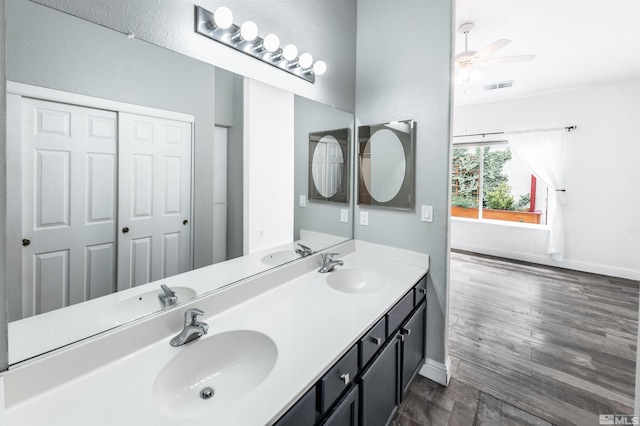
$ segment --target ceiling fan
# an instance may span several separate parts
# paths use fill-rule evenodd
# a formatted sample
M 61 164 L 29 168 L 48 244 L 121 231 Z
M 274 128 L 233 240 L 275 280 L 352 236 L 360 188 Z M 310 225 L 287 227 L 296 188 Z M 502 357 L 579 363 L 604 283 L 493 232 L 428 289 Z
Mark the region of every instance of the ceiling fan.
M 523 55 L 500 57 L 491 58 L 490 56 L 510 43 L 512 41 L 505 39 L 501 39 L 494 42 L 477 51 L 468 49 L 468 35 L 475 25 L 471 22 L 465 22 L 457 30 L 465 35 L 465 50 L 456 55 L 455 59 L 457 71 L 456 72 L 456 83 L 463 83 L 477 81 L 483 76 L 475 67 L 477 66 L 505 64 L 509 63 L 529 61 L 534 59 L 536 55 Z

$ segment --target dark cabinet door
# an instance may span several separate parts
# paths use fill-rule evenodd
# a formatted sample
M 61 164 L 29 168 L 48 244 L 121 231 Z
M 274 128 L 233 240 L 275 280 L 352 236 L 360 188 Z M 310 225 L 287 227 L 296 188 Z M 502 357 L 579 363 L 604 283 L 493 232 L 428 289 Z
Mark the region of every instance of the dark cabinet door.
M 399 332 L 401 336 L 402 344 L 401 383 L 401 397 L 406 394 L 410 381 L 422 365 L 425 355 L 424 351 L 425 345 L 425 325 L 426 303 L 423 303 L 420 307 L 401 327 Z
M 333 411 L 329 416 L 322 424 L 322 426 L 359 426 L 359 386 L 354 386 L 352 390 L 347 393 L 345 397 L 341 400 Z
M 399 340 L 396 335 L 391 337 L 386 345 L 362 375 L 360 384 L 361 392 L 361 425 L 366 426 L 384 426 L 395 410 L 398 398 L 398 392 Z
M 312 426 L 315 424 L 317 416 L 316 403 L 316 387 L 314 386 L 282 417 L 276 422 L 275 426 Z

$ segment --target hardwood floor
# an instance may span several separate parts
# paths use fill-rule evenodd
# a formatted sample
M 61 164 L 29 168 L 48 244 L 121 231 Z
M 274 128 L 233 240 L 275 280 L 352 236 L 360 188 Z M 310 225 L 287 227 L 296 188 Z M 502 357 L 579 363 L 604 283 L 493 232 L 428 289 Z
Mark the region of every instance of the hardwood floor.
M 414 425 L 599 425 L 599 414 L 633 414 L 635 377 L 636 346 L 638 329 L 638 282 L 465 253 L 453 252 L 451 258 L 449 353 L 452 360 L 452 379 L 448 389 L 421 377 L 412 384 L 411 392 L 398 411 L 394 424 L 398 426 Z

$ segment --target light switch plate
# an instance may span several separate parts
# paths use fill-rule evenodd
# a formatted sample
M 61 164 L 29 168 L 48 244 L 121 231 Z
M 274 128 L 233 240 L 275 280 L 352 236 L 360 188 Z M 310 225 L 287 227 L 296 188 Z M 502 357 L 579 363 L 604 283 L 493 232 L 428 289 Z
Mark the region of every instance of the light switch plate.
M 426 205 L 422 205 L 421 220 L 427 222 L 433 222 L 433 206 Z
M 368 212 L 362 211 L 360 213 L 360 225 L 364 226 L 368 226 Z
M 306 207 L 306 196 L 304 195 L 300 195 L 299 200 L 299 206 L 302 207 Z
M 340 221 L 344 223 L 347 223 L 348 221 L 348 216 L 349 210 L 347 209 L 341 209 L 340 212 Z

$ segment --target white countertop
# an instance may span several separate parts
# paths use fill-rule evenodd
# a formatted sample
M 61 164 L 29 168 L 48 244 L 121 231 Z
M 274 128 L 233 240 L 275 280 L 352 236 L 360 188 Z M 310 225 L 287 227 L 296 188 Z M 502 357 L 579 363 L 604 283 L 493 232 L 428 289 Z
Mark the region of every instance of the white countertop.
M 269 376 L 250 393 L 207 418 L 212 424 L 234 426 L 272 424 L 314 383 L 409 289 L 428 271 L 428 256 L 364 243 L 356 243 L 357 251 L 341 257 L 345 264 L 341 268 L 366 268 L 380 272 L 386 279 L 385 286 L 377 292 L 354 295 L 337 291 L 326 284 L 327 273 L 307 272 L 254 297 L 201 319 L 209 324 L 209 334 L 187 345 L 196 345 L 217 334 L 233 330 L 254 330 L 271 338 L 277 347 L 277 360 Z M 168 425 L 202 425 L 203 418 L 172 418 L 161 413 L 154 404 L 151 391 L 155 378 L 162 367 L 186 347 L 174 348 L 168 343 L 182 323 L 166 331 L 165 336 L 151 344 L 38 394 L 38 379 L 34 376 L 32 384 L 20 383 L 22 395 L 33 386 L 33 396 L 20 399 L 6 408 L 5 421 L 10 425 Z M 162 328 L 166 322 L 163 318 L 177 321 L 186 307 L 197 307 L 206 311 L 215 312 L 217 293 L 187 304 L 177 312 L 166 312 L 146 321 L 146 327 Z M 301 268 L 294 263 L 277 268 L 282 272 L 268 272 L 254 279 L 257 286 L 279 277 L 287 269 Z M 48 369 L 44 358 L 41 365 L 35 365 L 32 373 L 21 371 L 20 382 Z M 16 382 L 5 376 L 6 392 L 11 401 L 11 385 Z M 136 325 L 126 328 L 134 334 Z M 71 360 L 73 348 L 65 356 Z M 405 258 L 407 263 L 398 261 Z
M 315 252 L 345 240 L 339 237 L 308 233 L 307 231 L 306 236 L 311 238 L 281 245 L 237 258 L 170 277 L 49 312 L 9 323 L 8 327 L 9 343 L 9 364 L 11 365 L 38 355 L 100 333 L 132 320 L 160 310 L 157 294 L 161 293 L 160 284 L 166 284 L 171 288 L 183 286 L 193 290 L 198 296 L 262 272 L 275 266 L 263 263 L 263 258 L 273 253 L 288 251 L 294 254 L 298 244 L 304 244 Z M 125 321 L 118 322 L 105 316 L 105 312 L 117 304 L 142 295 L 148 295 L 154 307 L 132 316 Z

